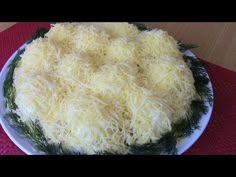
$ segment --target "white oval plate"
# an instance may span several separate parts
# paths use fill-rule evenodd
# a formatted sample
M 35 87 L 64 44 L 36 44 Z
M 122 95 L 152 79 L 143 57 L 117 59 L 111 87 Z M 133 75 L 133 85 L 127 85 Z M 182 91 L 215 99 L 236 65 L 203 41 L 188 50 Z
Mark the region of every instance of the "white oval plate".
M 44 153 L 40 152 L 34 148 L 33 147 L 30 141 L 20 136 L 14 128 L 10 126 L 9 122 L 4 117 L 4 116 L 6 112 L 5 103 L 3 93 L 3 86 L 6 76 L 8 72 L 8 66 L 15 57 L 17 53 L 17 50 L 8 60 L 5 64 L 1 71 L 0 76 L 0 122 L 2 126 L 2 127 L 10 139 L 24 152 L 29 155 L 39 155 Z M 200 118 L 199 127 L 201 128 L 194 130 L 194 131 L 191 135 L 187 137 L 182 139 L 177 145 L 177 154 L 179 155 L 183 153 L 193 145 L 199 138 L 205 129 L 210 119 L 212 113 L 213 105 L 211 106 L 207 103 L 205 104 L 209 107 L 207 114 L 203 115 L 201 119 Z M 185 52 L 185 55 L 189 56 L 193 56 L 195 55 L 189 50 Z M 18 49 L 22 49 L 26 47 L 26 44 L 24 44 Z M 213 91 L 211 82 L 209 82 L 209 88 Z

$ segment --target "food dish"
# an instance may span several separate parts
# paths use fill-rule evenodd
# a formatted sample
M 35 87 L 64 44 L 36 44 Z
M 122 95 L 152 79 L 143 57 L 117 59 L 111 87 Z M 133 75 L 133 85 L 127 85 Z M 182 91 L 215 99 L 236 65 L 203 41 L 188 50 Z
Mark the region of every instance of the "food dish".
M 198 131 L 196 129 L 193 134 L 189 137 L 186 139 L 182 139 L 180 142 L 179 141 L 177 146 L 178 150 L 178 154 L 180 154 L 186 150 L 200 135 L 203 131 L 207 124 L 209 120 L 212 109 L 212 107 L 208 105 L 207 106 L 209 107 L 208 114 L 204 115 L 200 122 L 200 128 L 203 128 Z M 27 143 L 23 142 L 23 146 L 22 147 L 22 142 L 19 142 L 19 139 L 14 136 L 18 133 L 12 131 L 7 122 L 2 118 L 3 116 L 6 112 L 4 108 L 4 104 L 2 104 L 1 107 L 1 114 L 2 112 L 1 119 L 1 123 L 4 129 L 13 141 L 24 151 L 28 154 L 34 154 L 38 152 L 31 148 L 31 145 L 27 145 Z M 14 57 L 14 55 L 13 55 L 6 64 L 3 69 L 1 75 L 1 82 L 2 86 L 5 79 L 7 71 L 7 66 L 9 63 Z M 191 55 L 190 51 L 189 51 L 185 54 L 187 55 Z M 4 100 L 2 96 L 1 103 L 4 103 Z M 209 87 L 212 91 L 212 88 L 210 84 Z M 23 48 L 27 45 L 25 45 L 21 47 Z M 3 93 L 3 90 L 1 90 L 1 93 Z M 13 134 L 16 133 L 15 135 Z M 15 54 L 16 56 L 16 53 Z

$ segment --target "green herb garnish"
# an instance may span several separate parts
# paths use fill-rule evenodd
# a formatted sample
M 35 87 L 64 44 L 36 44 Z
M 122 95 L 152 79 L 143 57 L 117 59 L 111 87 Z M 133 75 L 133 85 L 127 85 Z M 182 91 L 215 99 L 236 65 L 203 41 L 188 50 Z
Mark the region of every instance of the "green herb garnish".
M 197 48 L 200 46 L 193 44 L 184 44 L 179 41 L 178 43 L 179 49 L 182 53 L 183 53 L 188 50 L 190 49 Z
M 141 31 L 145 31 L 145 30 L 149 31 L 153 29 L 151 28 L 150 28 L 145 25 L 141 23 L 135 22 L 129 22 L 134 25 Z
M 27 41 L 27 44 L 31 43 L 32 41 L 40 37 L 44 38 L 46 33 L 49 31 L 45 28 L 40 28 L 38 29 L 37 29 L 35 34 L 31 37 L 31 39 Z

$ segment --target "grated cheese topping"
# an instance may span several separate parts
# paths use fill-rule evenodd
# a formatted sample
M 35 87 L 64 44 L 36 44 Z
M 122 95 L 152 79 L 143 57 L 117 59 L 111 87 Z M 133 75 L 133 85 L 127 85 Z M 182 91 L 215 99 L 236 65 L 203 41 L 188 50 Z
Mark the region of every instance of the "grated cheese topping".
M 52 26 L 45 38 L 37 39 L 27 46 L 20 62 L 14 73 L 14 86 L 16 90 L 16 96 L 15 101 L 18 106 L 17 113 L 23 122 L 34 121 L 39 121 L 47 138 L 53 143 L 61 143 L 65 147 L 72 150 L 78 150 L 87 154 L 93 154 L 104 151 L 115 152 L 123 154 L 127 153 L 129 145 L 150 143 L 161 138 L 163 134 L 171 130 L 171 124 L 186 117 L 190 104 L 196 95 L 192 73 L 183 60 L 182 56 L 178 49 L 176 40 L 166 32 L 161 30 L 144 31 L 140 32 L 134 25 L 127 23 L 57 23 Z

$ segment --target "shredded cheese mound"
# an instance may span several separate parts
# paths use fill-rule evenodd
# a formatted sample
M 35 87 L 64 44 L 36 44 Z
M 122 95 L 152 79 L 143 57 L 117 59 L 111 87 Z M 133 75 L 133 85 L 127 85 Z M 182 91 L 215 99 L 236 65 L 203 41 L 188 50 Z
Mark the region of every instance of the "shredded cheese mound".
M 127 23 L 57 23 L 52 26 L 45 38 L 36 39 L 26 47 L 26 51 L 22 54 L 20 62 L 14 73 L 14 86 L 16 90 L 15 102 L 18 106 L 17 113 L 22 121 L 26 123 L 30 121 L 39 121 L 46 137 L 53 143 L 60 143 L 69 150 L 77 150 L 88 155 L 106 151 L 116 153 L 127 154 L 129 145 L 150 143 L 160 139 L 162 135 L 171 130 L 172 124 L 181 119 L 186 119 L 191 101 L 196 97 L 193 75 L 183 59 L 177 47 L 177 41 L 166 32 L 161 30 L 144 31 L 140 32 L 134 25 Z

